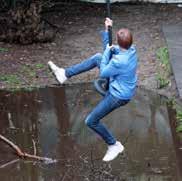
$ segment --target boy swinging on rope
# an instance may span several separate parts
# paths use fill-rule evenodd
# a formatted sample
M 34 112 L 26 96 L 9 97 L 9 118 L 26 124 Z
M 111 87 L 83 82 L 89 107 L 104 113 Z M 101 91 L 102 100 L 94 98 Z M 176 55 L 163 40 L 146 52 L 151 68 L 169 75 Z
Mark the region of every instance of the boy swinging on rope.
M 85 121 L 86 125 L 98 134 L 105 141 L 108 146 L 108 149 L 102 161 L 110 161 L 116 158 L 119 154 L 123 152 L 124 146 L 118 141 L 116 139 L 104 124 L 100 122 L 100 120 L 115 109 L 125 105 L 130 101 L 134 94 L 136 86 L 137 78 L 136 72 L 137 66 L 137 55 L 135 47 L 132 45 L 132 41 L 133 41 L 131 32 L 127 29 L 120 29 L 116 34 L 117 41 L 118 45 L 108 46 L 108 27 L 112 25 L 112 21 L 110 18 L 106 18 L 105 23 L 105 31 L 102 32 L 102 39 L 104 50 L 103 54 L 98 53 L 94 55 L 80 63 L 72 66 L 65 69 L 57 67 L 53 62 L 49 61 L 48 64 L 55 76 L 59 83 L 62 84 L 69 78 L 76 75 L 94 68 L 98 67 L 100 71 L 99 77 L 109 79 L 109 88 L 103 98 L 98 104 L 86 118 Z

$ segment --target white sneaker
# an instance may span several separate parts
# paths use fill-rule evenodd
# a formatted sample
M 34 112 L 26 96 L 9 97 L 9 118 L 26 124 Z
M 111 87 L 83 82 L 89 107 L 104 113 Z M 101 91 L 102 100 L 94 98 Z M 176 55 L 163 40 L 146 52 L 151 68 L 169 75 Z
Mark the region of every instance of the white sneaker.
M 124 147 L 119 141 L 115 141 L 117 142 L 113 145 L 108 146 L 108 149 L 103 159 L 103 161 L 107 162 L 112 160 L 116 158 L 118 155 L 118 154 L 123 152 L 124 151 Z
M 65 69 L 61 68 L 60 68 L 57 66 L 51 61 L 49 61 L 48 64 L 50 68 L 54 74 L 57 80 L 60 84 L 63 84 L 67 79 L 66 75 L 65 74 Z

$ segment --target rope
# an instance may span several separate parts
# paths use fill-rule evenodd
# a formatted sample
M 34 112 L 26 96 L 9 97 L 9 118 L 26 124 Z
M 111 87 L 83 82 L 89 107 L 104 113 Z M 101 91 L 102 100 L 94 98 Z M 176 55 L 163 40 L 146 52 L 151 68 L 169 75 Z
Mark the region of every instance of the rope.
M 110 0 L 107 0 L 107 17 L 110 18 L 111 18 L 111 13 Z M 109 37 L 109 46 L 113 45 L 112 44 L 112 27 L 110 26 L 108 27 Z
M 107 91 L 109 86 L 108 87 L 109 82 L 109 79 L 103 79 L 99 78 L 94 81 L 94 85 L 96 90 L 100 95 L 105 96 L 105 95 Z M 111 18 L 111 13 L 110 0 L 106 0 L 107 6 L 107 17 L 110 18 Z M 112 27 L 110 26 L 108 27 L 109 39 L 109 46 L 113 45 L 112 44 Z

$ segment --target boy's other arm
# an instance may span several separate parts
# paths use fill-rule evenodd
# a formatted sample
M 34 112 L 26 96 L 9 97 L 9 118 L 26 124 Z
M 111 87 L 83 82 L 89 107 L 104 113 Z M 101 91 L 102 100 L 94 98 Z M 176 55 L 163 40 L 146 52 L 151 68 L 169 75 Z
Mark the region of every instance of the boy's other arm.
M 105 51 L 106 47 L 109 42 L 109 35 L 108 31 L 104 30 L 106 31 L 101 31 L 102 45 L 104 51 Z
M 108 30 L 110 25 L 112 27 L 113 22 L 112 21 L 110 18 L 106 18 L 105 21 L 105 31 L 101 31 L 101 35 L 102 41 L 103 50 L 105 51 L 107 44 L 109 44 L 109 33 Z
M 102 57 L 101 63 L 100 66 L 100 77 L 102 78 L 106 78 L 111 77 L 115 75 L 119 74 L 120 70 L 119 72 L 120 69 L 117 66 L 115 62 L 114 64 L 114 59 L 112 59 L 110 60 L 111 51 L 111 47 L 109 47 L 107 46 Z

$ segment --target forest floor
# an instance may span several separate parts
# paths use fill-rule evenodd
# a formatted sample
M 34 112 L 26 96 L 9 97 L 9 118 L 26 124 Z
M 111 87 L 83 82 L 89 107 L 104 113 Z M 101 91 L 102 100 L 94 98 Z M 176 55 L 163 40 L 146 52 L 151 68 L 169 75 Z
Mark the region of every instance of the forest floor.
M 41 44 L 39 43 L 24 46 L 15 44 L 9 44 L 0 42 L 0 89 L 6 89 L 11 88 L 48 86 L 56 83 L 55 78 L 49 70 L 46 63 L 50 60 L 62 67 L 66 67 L 80 62 L 90 56 L 98 52 L 102 52 L 102 46 L 99 31 L 104 28 L 104 21 L 106 8 L 104 4 L 77 3 L 79 2 L 59 7 L 54 11 L 47 12 L 43 15 L 50 23 L 60 27 L 54 42 Z M 112 18 L 114 22 L 113 31 L 113 38 L 115 38 L 114 34 L 119 28 L 124 27 L 130 28 L 134 36 L 134 44 L 136 44 L 139 56 L 138 74 L 139 78 L 138 85 L 150 89 L 157 91 L 168 96 L 175 95 L 176 92 L 175 83 L 172 76 L 168 79 L 172 80 L 167 87 L 159 90 L 157 80 L 158 68 L 159 62 L 157 56 L 157 52 L 159 49 L 167 46 L 162 29 L 162 24 L 180 24 L 182 20 L 182 11 L 177 5 L 153 4 L 125 4 L 117 3 L 112 5 Z M 82 82 L 93 81 L 98 75 L 98 69 L 93 70 L 70 79 L 65 83 Z

